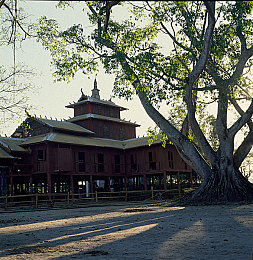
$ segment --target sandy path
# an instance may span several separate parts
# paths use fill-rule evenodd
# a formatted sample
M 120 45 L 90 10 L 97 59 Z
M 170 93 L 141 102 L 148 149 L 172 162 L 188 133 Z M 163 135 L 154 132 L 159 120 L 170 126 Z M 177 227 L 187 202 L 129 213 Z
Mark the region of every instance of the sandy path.
M 97 207 L 55 210 L 8 213 L 0 213 L 0 259 L 69 259 L 73 258 L 84 259 L 167 259 L 185 260 L 192 259 L 253 260 L 253 205 L 208 206 L 170 207 L 166 208 L 152 207 L 144 208 L 148 211 L 138 211 L 130 205 L 120 206 Z

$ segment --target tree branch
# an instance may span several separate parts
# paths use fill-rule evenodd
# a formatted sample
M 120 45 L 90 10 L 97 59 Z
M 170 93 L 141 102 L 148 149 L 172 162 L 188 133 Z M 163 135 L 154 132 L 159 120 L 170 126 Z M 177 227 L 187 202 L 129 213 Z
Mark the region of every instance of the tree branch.
M 203 48 L 200 57 L 189 76 L 189 81 L 186 87 L 186 93 L 185 100 L 187 104 L 189 121 L 191 127 L 196 137 L 201 149 L 207 157 L 212 165 L 212 166 L 216 165 L 217 158 L 215 153 L 201 130 L 195 117 L 195 107 L 193 103 L 193 86 L 195 82 L 203 71 L 208 59 L 211 42 L 212 35 L 215 23 L 215 20 L 213 16 L 215 5 L 214 1 L 212 4 L 208 4 L 209 10 L 210 8 L 213 10 L 212 12 L 208 10 L 208 25 L 207 29 L 205 33 Z
M 6 0 L 1 0 L 0 3 L 0 9 L 2 7 Z
M 228 130 L 228 133 L 229 137 L 234 137 L 237 132 L 247 123 L 249 122 L 252 116 L 253 112 L 253 98 L 252 101 L 249 107 L 246 112 L 242 115 L 241 116 Z
M 110 16 L 110 12 L 113 6 L 118 5 L 118 3 L 121 1 L 108 1 L 106 4 L 106 19 L 104 25 L 104 30 L 103 30 L 105 34 L 107 31 L 108 25 Z
M 3 3 L 3 6 L 6 7 L 9 12 L 13 18 L 14 22 L 17 23 L 20 28 L 25 34 L 26 37 L 26 35 L 30 37 L 34 36 L 30 34 L 23 28 L 23 27 L 17 19 L 12 12 L 12 11 L 7 4 Z
M 252 148 L 253 144 L 253 131 L 252 128 L 246 137 L 238 148 L 234 154 L 233 158 L 234 168 L 235 166 L 238 170 L 244 160 L 245 159 Z

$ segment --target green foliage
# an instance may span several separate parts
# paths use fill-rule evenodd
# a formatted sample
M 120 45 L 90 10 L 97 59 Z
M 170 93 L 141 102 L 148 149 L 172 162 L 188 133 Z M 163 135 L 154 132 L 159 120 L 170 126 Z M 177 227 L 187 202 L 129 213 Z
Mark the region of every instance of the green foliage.
M 95 29 L 91 32 L 85 31 L 80 24 L 61 31 L 56 21 L 45 17 L 41 18 L 38 30 L 38 39 L 52 55 L 52 62 L 56 69 L 54 74 L 57 80 L 71 80 L 79 70 L 86 75 L 97 71 L 101 63 L 106 73 L 115 74 L 114 94 L 129 99 L 140 91 L 144 92 L 149 102 L 157 107 L 164 102 L 168 105 L 169 114 L 168 120 L 176 129 L 181 130 L 182 124 L 188 112 L 184 101 L 188 77 L 201 55 L 204 43 L 204 37 L 208 22 L 207 8 L 203 1 L 165 1 L 123 2 L 109 10 L 110 18 L 106 10 L 112 1 L 86 1 L 90 23 Z M 215 151 L 218 149 L 219 144 L 216 131 L 216 117 L 212 114 L 207 113 L 208 104 L 217 104 L 220 92 L 226 93 L 227 97 L 242 101 L 250 99 L 250 95 L 246 94 L 245 89 L 252 89 L 252 83 L 249 75 L 243 73 L 251 68 L 253 59 L 249 59 L 245 64 L 245 69 L 240 71 L 238 64 L 241 58 L 241 52 L 243 48 L 249 49 L 253 42 L 252 28 L 253 24 L 252 15 L 253 1 L 228 1 L 226 2 L 217 2 L 215 28 L 213 33 L 209 57 L 203 72 L 194 84 L 193 95 L 196 116 L 200 128 Z M 164 145 L 168 139 L 158 129 L 148 130 L 151 141 L 155 134 L 161 134 Z M 198 146 L 191 128 L 187 137 Z M 120 10 L 126 19 L 119 17 Z M 108 18 L 108 25 L 105 30 L 105 25 Z

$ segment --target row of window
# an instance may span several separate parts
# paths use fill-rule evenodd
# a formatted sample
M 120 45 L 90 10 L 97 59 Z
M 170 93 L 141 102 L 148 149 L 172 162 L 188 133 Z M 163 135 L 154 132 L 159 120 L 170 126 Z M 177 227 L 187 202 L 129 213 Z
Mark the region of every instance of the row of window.
M 85 160 L 85 152 L 78 152 L 78 162 L 79 172 L 84 172 L 86 171 Z M 104 154 L 100 153 L 98 153 L 97 156 L 97 171 L 100 172 L 104 172 Z M 115 155 L 114 157 L 114 161 L 115 169 L 114 169 L 116 173 L 120 173 L 120 155 Z
M 77 160 L 79 164 L 79 172 L 85 172 L 86 170 L 85 161 L 86 163 L 85 156 L 85 152 L 78 152 L 78 156 Z M 98 172 L 104 172 L 104 154 L 102 153 L 98 153 L 97 156 L 97 162 Z M 149 170 L 157 170 L 157 163 L 154 157 L 153 156 L 153 152 L 149 152 L 148 155 Z M 130 156 L 130 160 L 131 170 L 135 171 L 139 170 L 137 168 L 137 155 L 135 154 L 131 154 Z M 114 155 L 114 158 L 115 172 L 118 173 L 120 172 L 120 155 Z M 46 160 L 46 150 L 38 150 L 37 153 L 37 161 Z M 174 169 L 174 164 L 173 153 L 172 151 L 168 151 L 168 158 L 169 168 Z

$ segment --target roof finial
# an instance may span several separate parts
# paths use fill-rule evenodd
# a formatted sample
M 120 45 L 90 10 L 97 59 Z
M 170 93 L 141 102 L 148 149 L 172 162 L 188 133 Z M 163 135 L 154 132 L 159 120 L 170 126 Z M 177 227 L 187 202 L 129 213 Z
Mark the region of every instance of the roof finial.
M 87 98 L 87 97 L 83 92 L 82 87 L 81 89 L 81 96 L 78 101 L 78 102 L 81 101 L 88 99 Z M 74 100 L 73 103 L 75 103 Z
M 100 99 L 99 91 L 100 91 L 97 87 L 97 82 L 95 77 L 94 84 L 94 89 L 92 91 L 92 96 L 93 98 Z
M 95 76 L 94 85 L 94 89 L 97 89 L 97 83 L 96 78 Z

